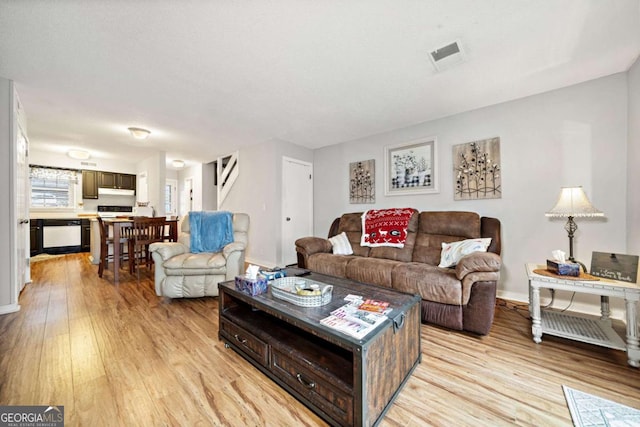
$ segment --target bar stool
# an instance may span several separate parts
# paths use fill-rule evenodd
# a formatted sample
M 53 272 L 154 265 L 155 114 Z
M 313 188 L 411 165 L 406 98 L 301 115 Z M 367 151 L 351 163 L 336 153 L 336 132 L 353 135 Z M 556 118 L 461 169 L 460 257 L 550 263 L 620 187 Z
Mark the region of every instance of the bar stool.
M 138 267 L 143 263 L 147 268 L 151 268 L 152 260 L 148 249 L 150 244 L 156 242 L 163 242 L 165 237 L 164 232 L 166 221 L 166 217 L 134 217 L 133 222 L 130 228 L 128 238 L 129 270 L 132 275 L 135 269 L 139 272 Z
M 105 268 L 108 269 L 108 262 L 113 260 L 113 255 L 109 253 L 109 247 L 113 245 L 114 241 L 112 237 L 109 237 L 108 228 L 107 224 L 105 224 L 101 217 L 97 217 L 100 235 L 100 260 L 98 270 L 99 277 L 102 278 Z M 127 241 L 127 237 L 121 237 L 119 242 L 120 246 L 120 263 L 122 264 L 124 257 L 124 245 Z

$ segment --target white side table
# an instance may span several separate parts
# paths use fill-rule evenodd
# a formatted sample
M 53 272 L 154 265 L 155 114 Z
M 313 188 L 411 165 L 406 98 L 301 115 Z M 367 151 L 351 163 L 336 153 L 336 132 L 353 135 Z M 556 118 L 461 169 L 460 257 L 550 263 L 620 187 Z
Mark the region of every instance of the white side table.
M 545 269 L 545 266 L 528 263 L 526 269 L 529 282 L 529 309 L 532 320 L 532 328 L 533 340 L 537 343 L 541 342 L 543 333 L 625 351 L 627 352 L 628 364 L 634 367 L 640 367 L 640 352 L 638 328 L 637 306 L 640 299 L 640 288 L 639 284 L 603 279 L 592 281 L 567 279 L 555 276 L 551 277 L 534 273 L 535 269 Z M 540 310 L 540 288 L 550 288 L 575 292 L 600 295 L 601 299 L 601 318 L 570 312 L 565 313 L 548 310 Z M 626 342 L 612 329 L 609 306 L 609 297 L 617 297 L 625 299 L 626 315 Z

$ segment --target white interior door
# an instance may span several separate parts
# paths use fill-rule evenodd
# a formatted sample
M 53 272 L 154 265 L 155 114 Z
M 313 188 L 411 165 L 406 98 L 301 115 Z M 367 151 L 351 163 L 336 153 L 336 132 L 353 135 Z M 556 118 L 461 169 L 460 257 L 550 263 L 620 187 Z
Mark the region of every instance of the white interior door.
M 184 181 L 184 189 L 181 198 L 180 215 L 186 215 L 193 210 L 193 178 L 185 178 Z
M 304 161 L 283 157 L 282 214 L 282 231 L 281 264 L 285 266 L 298 263 L 295 248 L 295 240 L 302 237 L 311 236 L 313 231 L 313 184 L 312 165 Z
M 15 216 L 17 220 L 16 239 L 15 245 L 16 249 L 16 303 L 19 293 L 30 279 L 30 271 L 28 259 L 30 251 L 29 244 L 29 186 L 28 145 L 28 141 L 21 122 L 24 120 L 19 109 L 19 104 L 16 103 L 17 126 L 16 145 L 15 204 Z
M 138 202 L 147 203 L 149 202 L 148 182 L 147 171 L 138 174 L 137 178 L 136 187 L 136 197 Z

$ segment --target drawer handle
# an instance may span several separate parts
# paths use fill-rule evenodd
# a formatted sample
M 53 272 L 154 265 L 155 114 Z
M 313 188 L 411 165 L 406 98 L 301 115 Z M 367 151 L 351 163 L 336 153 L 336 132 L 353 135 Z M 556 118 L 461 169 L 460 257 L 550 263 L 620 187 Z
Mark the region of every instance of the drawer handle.
M 247 342 L 247 340 L 240 337 L 239 336 L 238 334 L 234 334 L 234 338 L 239 342 L 242 344 L 246 344 Z
M 299 372 L 296 376 L 297 380 L 304 386 L 310 389 L 316 388 L 315 387 L 315 382 L 311 381 L 309 382 L 305 381 L 300 373 Z

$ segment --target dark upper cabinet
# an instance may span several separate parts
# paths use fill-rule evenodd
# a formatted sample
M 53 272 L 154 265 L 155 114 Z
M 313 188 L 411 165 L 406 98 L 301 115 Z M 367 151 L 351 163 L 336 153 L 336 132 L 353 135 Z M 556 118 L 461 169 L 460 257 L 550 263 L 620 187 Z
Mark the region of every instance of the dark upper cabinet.
M 108 172 L 99 171 L 98 174 L 99 187 L 104 188 L 121 189 L 134 190 L 135 192 L 136 186 L 136 175 Z
M 98 171 L 99 177 L 99 188 L 118 188 L 117 183 L 117 173 Z
M 126 174 L 118 174 L 118 183 L 119 187 L 118 188 L 124 189 L 135 190 L 136 188 L 136 175 Z
M 92 170 L 82 170 L 82 195 L 83 199 L 98 199 L 98 171 Z

